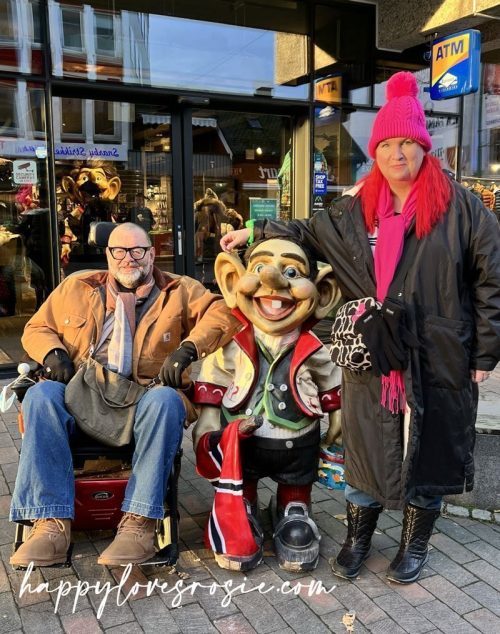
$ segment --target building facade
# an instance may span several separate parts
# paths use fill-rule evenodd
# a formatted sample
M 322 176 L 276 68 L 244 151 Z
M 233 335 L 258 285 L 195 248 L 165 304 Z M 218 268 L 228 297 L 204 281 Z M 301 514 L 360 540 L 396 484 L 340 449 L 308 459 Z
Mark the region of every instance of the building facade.
M 411 70 L 417 77 L 436 156 L 454 176 L 491 187 L 500 181 L 500 5 L 486 0 L 468 3 L 440 2 L 289 0 L 150 2 L 113 1 L 1 0 L 0 5 L 0 367 L 11 367 L 21 356 L 19 340 L 25 323 L 60 279 L 76 270 L 105 267 L 104 253 L 86 243 L 91 220 L 135 221 L 150 233 L 160 268 L 196 277 L 208 285 L 213 284 L 213 265 L 221 233 L 249 218 L 272 217 L 279 218 L 306 217 L 323 208 L 371 169 L 367 146 L 372 120 L 384 100 L 386 80 L 397 70 Z M 465 97 L 433 102 L 425 90 L 428 86 L 430 38 L 466 29 L 478 28 L 482 35 L 481 82 L 477 93 Z

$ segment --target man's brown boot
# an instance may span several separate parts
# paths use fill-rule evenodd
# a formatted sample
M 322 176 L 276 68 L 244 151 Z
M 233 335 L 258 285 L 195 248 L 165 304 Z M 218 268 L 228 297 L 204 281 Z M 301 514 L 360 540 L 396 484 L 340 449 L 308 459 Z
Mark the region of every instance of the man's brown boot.
M 10 564 L 14 566 L 27 567 L 31 561 L 34 566 L 50 566 L 58 564 L 64 564 L 67 560 L 67 553 L 70 545 L 71 533 L 71 519 L 47 518 L 35 520 L 31 531 L 27 539 L 19 548 L 10 559 Z
M 117 565 L 137 564 L 146 562 L 153 557 L 156 553 L 154 542 L 156 519 L 153 519 L 130 513 L 125 513 L 118 526 L 117 534 L 114 540 L 105 550 L 98 559 L 99 564 L 110 566 Z

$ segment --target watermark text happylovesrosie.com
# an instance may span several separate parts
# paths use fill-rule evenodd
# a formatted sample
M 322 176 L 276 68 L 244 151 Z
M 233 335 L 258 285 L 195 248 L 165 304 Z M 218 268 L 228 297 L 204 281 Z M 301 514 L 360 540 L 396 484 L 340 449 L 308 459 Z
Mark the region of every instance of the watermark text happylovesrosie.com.
M 50 582 L 45 582 L 34 585 L 30 584 L 30 576 L 33 570 L 33 565 L 31 562 L 24 575 L 19 591 L 19 598 L 26 594 L 32 594 L 47 592 L 54 596 L 54 612 L 57 612 L 62 598 L 73 597 L 72 613 L 76 611 L 79 599 L 92 593 L 100 598 L 97 610 L 97 619 L 101 617 L 109 599 L 119 607 L 140 592 L 145 591 L 145 595 L 149 596 L 156 591 L 166 595 L 170 595 L 172 608 L 180 608 L 184 596 L 192 596 L 197 592 L 206 591 L 213 596 L 218 590 L 222 590 L 223 596 L 220 603 L 222 607 L 228 607 L 235 596 L 256 592 L 260 594 L 278 593 L 288 595 L 306 595 L 310 597 L 322 594 L 330 594 L 336 587 L 325 588 L 320 580 L 313 580 L 307 583 L 284 581 L 281 585 L 268 584 L 262 582 L 254 586 L 247 587 L 247 577 L 243 577 L 243 581 L 228 580 L 221 584 L 214 582 L 201 583 L 196 581 L 186 584 L 184 580 L 178 580 L 173 584 L 157 579 L 153 579 L 144 584 L 135 582 L 128 590 L 125 587 L 132 570 L 132 564 L 127 565 L 118 584 L 113 585 L 108 581 L 91 583 L 81 580 L 73 584 L 62 579 L 51 588 Z

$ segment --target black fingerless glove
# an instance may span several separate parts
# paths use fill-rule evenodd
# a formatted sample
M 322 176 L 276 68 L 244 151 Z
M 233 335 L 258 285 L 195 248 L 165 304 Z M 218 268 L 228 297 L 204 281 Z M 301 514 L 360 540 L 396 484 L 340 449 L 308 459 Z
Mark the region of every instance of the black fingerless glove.
M 74 365 L 65 350 L 61 349 L 55 349 L 47 354 L 43 362 L 44 370 L 44 376 L 48 379 L 60 382 L 67 384 L 74 375 L 75 373 Z
M 175 388 L 180 388 L 182 385 L 182 372 L 188 367 L 198 358 L 196 348 L 192 342 L 183 342 L 179 348 L 166 358 L 159 373 L 159 377 L 163 385 L 169 386 Z
M 401 341 L 393 338 L 390 327 L 383 316 L 383 311 L 373 307 L 365 312 L 356 322 L 354 326 L 354 333 L 361 334 L 363 342 L 370 354 L 373 372 L 377 376 L 384 375 L 388 376 L 391 370 L 402 370 L 406 368 L 407 362 L 407 357 L 406 350 Z

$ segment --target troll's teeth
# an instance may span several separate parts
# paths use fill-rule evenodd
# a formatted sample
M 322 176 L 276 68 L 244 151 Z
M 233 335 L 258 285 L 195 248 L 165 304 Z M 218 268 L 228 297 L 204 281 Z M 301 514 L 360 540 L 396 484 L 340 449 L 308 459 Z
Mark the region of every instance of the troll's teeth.
M 281 300 L 272 300 L 271 305 L 273 309 L 279 309 L 282 307 L 282 303 Z

